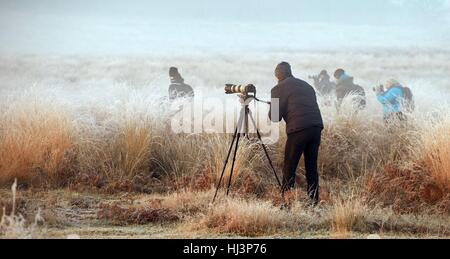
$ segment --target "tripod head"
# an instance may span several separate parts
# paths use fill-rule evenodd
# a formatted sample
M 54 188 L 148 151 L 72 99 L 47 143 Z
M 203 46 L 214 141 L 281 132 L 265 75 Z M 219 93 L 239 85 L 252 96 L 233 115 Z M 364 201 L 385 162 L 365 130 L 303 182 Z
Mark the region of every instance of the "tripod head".
M 256 100 L 256 96 L 254 95 L 249 95 L 239 94 L 238 96 L 240 100 L 240 103 L 244 106 L 249 106 L 249 105 L 252 101 Z

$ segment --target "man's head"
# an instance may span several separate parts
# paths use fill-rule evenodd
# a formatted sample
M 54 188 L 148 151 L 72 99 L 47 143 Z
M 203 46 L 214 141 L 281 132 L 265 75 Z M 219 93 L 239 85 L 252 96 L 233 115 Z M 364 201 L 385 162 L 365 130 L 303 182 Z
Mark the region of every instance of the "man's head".
M 323 80 L 328 80 L 330 79 L 330 75 L 329 77 L 327 70 L 322 70 L 319 75 L 319 79 L 322 81 Z
M 345 70 L 344 70 L 340 68 L 341 69 L 337 69 L 334 74 L 335 79 L 339 80 L 345 73 Z
M 180 75 L 178 71 L 178 68 L 174 67 L 171 67 L 169 70 L 169 76 L 171 77 L 175 77 L 179 75 Z
M 181 81 L 183 79 L 180 74 L 178 70 L 179 69 L 175 67 L 171 67 L 169 70 L 169 74 L 171 81 Z
M 292 72 L 290 64 L 286 62 L 280 62 L 282 63 L 278 64 L 275 70 L 275 76 L 279 81 L 283 81 L 285 79 L 289 77 L 292 77 Z
M 402 85 L 396 80 L 394 79 L 389 79 L 384 86 L 385 90 L 388 90 L 394 87 Z

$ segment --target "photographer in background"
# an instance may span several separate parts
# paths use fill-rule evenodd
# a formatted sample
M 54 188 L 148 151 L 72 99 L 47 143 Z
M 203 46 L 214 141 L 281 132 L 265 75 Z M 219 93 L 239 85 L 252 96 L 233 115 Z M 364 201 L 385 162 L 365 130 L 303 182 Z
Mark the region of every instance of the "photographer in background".
M 309 78 L 314 80 L 314 86 L 320 95 L 325 96 L 330 95 L 334 90 L 336 86 L 336 84 L 332 82 L 331 83 L 330 77 L 327 71 L 326 70 L 322 70 L 318 76 L 312 76 Z
M 194 96 L 194 91 L 191 86 L 188 85 L 184 83 L 184 79 L 183 78 L 178 71 L 178 68 L 172 67 L 171 67 L 169 71 L 170 80 L 169 93 L 169 99 L 172 101 L 179 98 L 193 98 Z
M 377 95 L 377 99 L 383 106 L 384 120 L 387 124 L 394 121 L 405 121 L 406 119 L 404 112 L 412 112 L 414 109 L 414 104 L 413 97 L 412 93 L 410 89 L 402 86 L 399 82 L 393 79 L 389 79 L 384 86 L 380 86 L 374 89 Z
M 343 69 L 337 69 L 334 74 L 336 81 L 336 89 L 337 105 L 337 109 L 339 110 L 345 97 L 352 94 L 356 96 L 352 100 L 357 106 L 358 109 L 364 109 L 366 106 L 366 96 L 364 88 L 354 83 L 354 78 L 347 75 Z
M 287 141 L 285 149 L 285 153 L 283 175 L 283 195 L 294 187 L 298 163 L 304 153 L 307 184 L 307 193 L 314 205 L 317 205 L 319 201 L 319 179 L 317 165 L 318 156 L 321 139 L 321 133 L 324 127 L 320 110 L 317 102 L 315 90 L 306 82 L 296 78 L 292 74 L 291 67 L 287 62 L 282 62 L 275 68 L 275 75 L 278 80 L 278 84 L 272 89 L 271 94 L 272 99 L 278 99 L 280 107 L 274 107 L 271 105 L 270 117 L 273 122 L 279 122 L 283 119 L 286 121 Z M 279 108 L 278 121 L 272 115 L 276 108 Z

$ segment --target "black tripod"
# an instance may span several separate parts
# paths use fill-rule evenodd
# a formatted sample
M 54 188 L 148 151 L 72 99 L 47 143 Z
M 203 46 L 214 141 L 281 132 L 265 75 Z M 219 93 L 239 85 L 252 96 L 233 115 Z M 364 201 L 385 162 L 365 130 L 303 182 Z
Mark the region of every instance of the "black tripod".
M 249 104 L 251 100 L 259 100 L 255 98 L 257 97 L 241 95 L 242 103 L 243 103 L 239 118 L 228 153 L 224 163 L 223 169 L 218 183 L 216 189 L 214 197 L 213 202 L 214 203 L 217 197 L 219 189 L 222 183 L 227 166 L 234 146 L 235 146 L 233 156 L 230 175 L 228 181 L 226 194 L 229 195 L 236 159 L 237 154 L 239 146 L 239 142 L 241 137 L 249 137 L 249 118 L 255 130 L 259 141 L 261 145 L 268 160 L 270 166 L 277 181 L 281 189 L 282 185 L 274 167 L 266 146 L 263 142 L 260 132 L 254 119 L 249 108 Z

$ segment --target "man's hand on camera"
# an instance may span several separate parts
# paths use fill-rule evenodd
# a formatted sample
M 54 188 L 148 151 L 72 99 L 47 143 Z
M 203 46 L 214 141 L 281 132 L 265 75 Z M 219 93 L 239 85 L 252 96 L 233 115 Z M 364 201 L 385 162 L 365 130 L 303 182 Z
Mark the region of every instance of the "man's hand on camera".
M 384 93 L 384 87 L 381 85 L 379 86 L 374 89 L 377 96 L 385 94 Z

